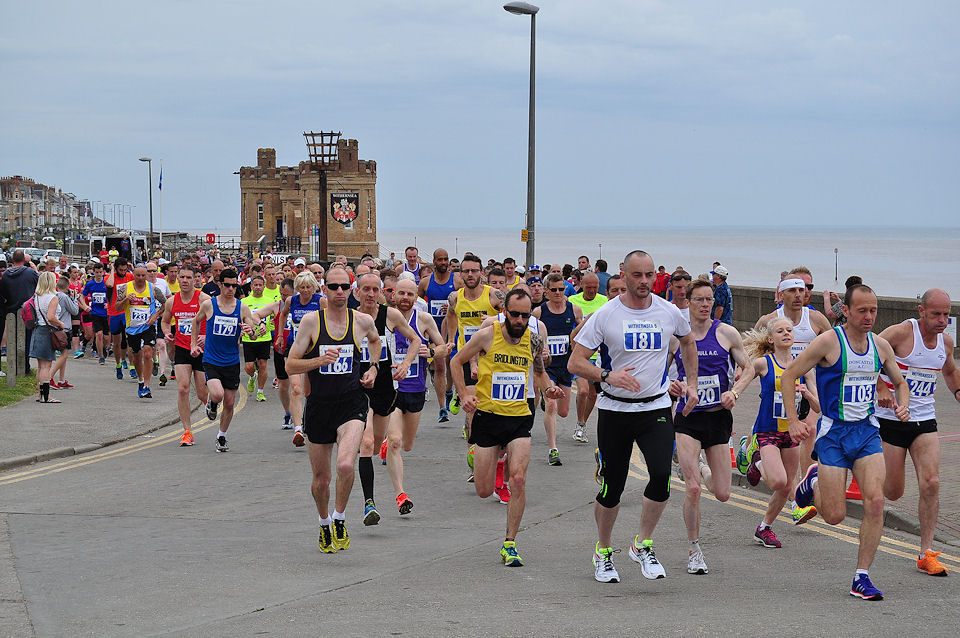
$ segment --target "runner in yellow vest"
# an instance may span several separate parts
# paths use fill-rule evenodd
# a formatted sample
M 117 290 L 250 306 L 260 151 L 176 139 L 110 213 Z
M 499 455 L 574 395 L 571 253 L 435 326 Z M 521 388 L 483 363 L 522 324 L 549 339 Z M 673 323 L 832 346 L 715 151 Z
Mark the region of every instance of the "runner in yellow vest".
M 252 337 L 246 334 L 242 336 L 245 370 L 249 376 L 247 391 L 252 393 L 256 384 L 256 400 L 261 403 L 266 401 L 263 391 L 267 378 L 267 362 L 270 356 L 270 349 L 274 327 L 272 314 L 261 319 Z M 264 295 L 265 280 L 263 276 L 257 275 L 251 279 L 251 294 L 243 298 L 241 303 L 251 309 L 251 314 L 255 314 L 259 309 L 274 302 L 273 298 Z

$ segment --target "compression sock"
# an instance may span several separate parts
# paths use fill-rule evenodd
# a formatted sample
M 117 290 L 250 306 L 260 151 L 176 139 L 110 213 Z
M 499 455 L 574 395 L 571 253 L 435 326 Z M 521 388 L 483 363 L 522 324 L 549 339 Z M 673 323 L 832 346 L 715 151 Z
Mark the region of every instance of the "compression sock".
M 371 456 L 363 456 L 359 458 L 358 468 L 364 499 L 373 499 L 374 495 L 374 476 L 373 465 Z

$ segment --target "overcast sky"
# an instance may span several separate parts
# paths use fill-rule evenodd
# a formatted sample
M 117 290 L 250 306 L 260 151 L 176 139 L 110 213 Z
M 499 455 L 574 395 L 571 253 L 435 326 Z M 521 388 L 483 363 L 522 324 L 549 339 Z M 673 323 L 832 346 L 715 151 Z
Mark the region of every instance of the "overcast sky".
M 135 205 L 136 224 L 147 226 L 147 170 L 137 157 L 163 158 L 164 228 L 239 228 L 238 166 L 255 164 L 257 147 L 275 147 L 280 165 L 294 165 L 306 158 L 303 130 L 338 130 L 359 141 L 360 157 L 378 162 L 378 210 L 380 227 L 522 227 L 525 207 L 529 18 L 507 14 L 499 2 L 483 0 L 376 0 L 369 2 L 44 2 L 7 3 L 0 32 L 0 70 L 4 79 L 0 109 L 0 175 L 21 174 L 91 199 Z M 960 94 L 958 49 L 960 5 L 956 0 L 905 2 L 543 0 L 537 20 L 537 227 L 574 227 L 578 224 L 618 224 L 629 227 L 736 224 L 858 223 L 959 225 Z

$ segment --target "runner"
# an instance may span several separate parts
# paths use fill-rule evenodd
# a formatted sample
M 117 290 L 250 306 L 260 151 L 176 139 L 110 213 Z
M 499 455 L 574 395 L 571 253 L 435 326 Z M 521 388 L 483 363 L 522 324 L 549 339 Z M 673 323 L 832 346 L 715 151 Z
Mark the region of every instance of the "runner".
M 739 332 L 731 326 L 710 317 L 714 300 L 712 287 L 708 282 L 696 281 L 686 288 L 691 304 L 690 326 L 697 350 L 697 405 L 689 414 L 685 411 L 687 387 L 684 364 L 678 352 L 679 340 L 671 337 L 671 348 L 678 370 L 678 380 L 671 383 L 670 394 L 679 398 L 673 422 L 678 458 L 686 487 L 683 506 L 683 515 L 690 544 L 687 570 L 689 574 L 707 574 L 708 570 L 700 544 L 700 511 L 701 481 L 719 502 L 725 502 L 729 499 L 731 482 L 729 441 L 732 433 L 733 419 L 731 411 L 738 395 L 731 391 L 734 364 L 747 369 L 750 365 Z M 702 460 L 701 449 L 707 461 Z
M 110 334 L 109 318 L 107 307 L 108 293 L 106 284 L 104 280 L 104 265 L 98 262 L 93 265 L 93 280 L 86 282 L 82 292 L 83 303 L 87 306 L 92 322 L 96 351 L 99 358 L 98 365 L 105 365 L 107 335 Z
M 147 280 L 147 272 L 145 266 L 137 266 L 134 271 L 134 279 L 119 289 L 115 307 L 125 313 L 124 318 L 127 341 L 133 357 L 133 361 L 139 380 L 138 398 L 153 398 L 149 386 L 153 365 L 153 351 L 157 341 L 156 324 L 160 316 L 166 299 L 162 292 Z
M 816 365 L 817 392 L 823 412 L 817 425 L 814 449 L 819 461 L 810 466 L 796 488 L 795 499 L 799 507 L 814 506 L 829 525 L 839 524 L 845 519 L 847 474 L 851 469 L 863 495 L 863 509 L 857 567 L 849 595 L 868 600 L 883 600 L 883 592 L 872 585 L 868 572 L 878 547 L 883 525 L 883 487 L 885 471 L 878 423 L 874 414 L 874 396 L 880 370 L 885 371 L 896 389 L 898 405 L 894 412 L 900 421 L 909 421 L 910 390 L 899 369 L 892 349 L 887 341 L 871 332 L 877 313 L 877 296 L 868 286 L 860 285 L 846 290 L 843 309 L 847 323 L 817 337 L 782 373 L 781 382 L 788 389 Z M 788 392 L 782 395 L 791 438 L 800 441 L 815 434 L 798 418 L 795 394 Z
M 239 284 L 236 271 L 226 268 L 219 275 L 219 296 L 202 301 L 191 327 L 191 355 L 196 358 L 202 355 L 208 393 L 206 412 L 211 421 L 216 420 L 218 404 L 224 402 L 216 442 L 217 453 L 230 450 L 225 436 L 233 416 L 236 393 L 239 386 L 240 360 L 239 340 L 242 334 L 262 334 L 262 328 L 255 323 L 249 309 L 236 299 L 235 293 Z M 198 340 L 202 323 L 206 323 L 204 342 L 202 351 Z
M 419 284 L 420 280 L 420 270 L 421 262 L 418 256 L 418 248 L 411 246 L 405 249 L 404 253 L 405 257 L 405 261 L 398 264 L 395 269 L 398 276 L 405 272 L 410 272 L 414 277 L 415 283 Z
M 381 346 L 376 379 L 372 388 L 365 389 L 369 402 L 369 412 L 362 435 L 358 465 L 358 472 L 365 501 L 363 523 L 368 526 L 378 524 L 380 517 L 374 498 L 374 479 L 372 455 L 381 449 L 390 415 L 394 410 L 397 394 L 395 382 L 405 378 L 409 369 L 417 360 L 421 339 L 398 310 L 381 304 L 381 280 L 377 274 L 367 273 L 358 277 L 357 286 L 361 299 L 361 305 L 358 311 L 371 317 L 380 336 Z M 388 331 L 394 334 L 398 332 L 403 334 L 410 346 L 403 361 L 396 364 L 392 362 L 389 344 Z M 375 364 L 366 340 L 362 340 L 359 361 L 362 374 L 369 367 Z
M 109 326 L 112 342 L 112 348 L 116 365 L 116 380 L 123 380 L 123 369 L 128 369 L 127 340 L 124 325 L 124 312 L 116 308 L 117 291 L 134 278 L 133 273 L 129 272 L 127 259 L 113 256 L 115 249 L 111 249 L 111 263 L 109 273 L 105 281 L 108 292 L 108 308 Z M 130 377 L 136 380 L 137 374 L 135 369 L 129 369 Z
M 897 418 L 890 379 L 883 374 L 878 389 L 877 411 L 886 469 L 884 496 L 890 500 L 898 500 L 904 494 L 904 464 L 908 451 L 916 469 L 919 487 L 920 551 L 917 568 L 930 575 L 946 576 L 949 572 L 937 559 L 940 553 L 932 550 L 939 507 L 939 475 L 940 453 L 935 407 L 937 372 L 941 372 L 948 388 L 960 402 L 960 372 L 953 358 L 954 342 L 950 335 L 945 334 L 952 304 L 947 293 L 940 289 L 930 289 L 923 294 L 918 310 L 920 319 L 911 319 L 886 329 L 879 334 L 893 347 L 897 363 L 910 388 L 910 421 L 902 424 Z
M 634 440 L 641 450 L 650 479 L 645 489 L 639 531 L 629 551 L 631 558 L 641 564 L 642 575 L 649 579 L 664 578 L 666 573 L 653 552 L 652 534 L 668 500 L 674 439 L 666 373 L 670 334 L 677 337 L 687 379 L 685 417 L 697 406 L 698 368 L 696 345 L 689 325 L 676 307 L 650 292 L 657 276 L 654 261 L 646 252 L 636 250 L 626 256 L 622 267 L 628 291 L 601 307 L 587 319 L 577 335 L 568 365 L 570 372 L 590 382 L 600 381 L 603 392 L 598 401 L 598 457 L 602 482 L 594 509 L 599 538 L 594 553 L 595 577 L 599 582 L 619 582 L 619 576 L 613 564 L 611 536 L 627 476 Z M 589 360 L 602 344 L 607 346 L 611 367 L 600 369 Z
M 242 336 L 244 365 L 248 378 L 247 391 L 252 394 L 256 387 L 256 401 L 265 403 L 266 399 L 263 391 L 268 377 L 267 370 L 267 363 L 269 359 L 274 326 L 272 321 L 273 314 L 257 317 L 261 334 L 252 336 L 246 335 Z M 249 308 L 252 314 L 275 302 L 264 295 L 265 279 L 262 275 L 255 275 L 250 281 L 250 295 L 243 298 L 242 303 Z
M 526 495 L 525 482 L 530 453 L 530 434 L 533 423 L 533 415 L 526 397 L 531 381 L 551 399 L 559 399 L 561 391 L 546 375 L 542 357 L 543 343 L 541 337 L 527 330 L 532 309 L 529 294 L 523 289 L 514 289 L 505 296 L 506 320 L 478 330 L 450 361 L 455 386 L 463 401 L 463 408 L 469 414 L 475 414 L 469 442 L 476 446 L 474 460 L 476 493 L 484 499 L 494 493 L 497 462 L 501 449 L 505 449 L 510 459 L 509 482 L 513 490 L 508 504 L 506 535 L 500 553 L 503 564 L 513 567 L 522 566 L 522 560 L 517 552 L 515 541 L 525 507 Z M 478 380 L 474 392 L 468 392 L 466 381 L 467 366 L 474 356 L 479 356 Z M 464 266 L 479 269 L 479 263 L 464 259 Z M 534 377 L 528 377 L 532 365 Z
M 517 268 L 515 259 L 511 257 L 508 257 L 503 260 L 503 268 L 505 279 L 505 285 L 508 290 L 512 289 L 521 282 L 521 277 L 516 272 Z
M 685 319 L 690 320 L 690 305 L 686 295 L 686 289 L 692 280 L 692 276 L 684 270 L 677 270 L 671 275 L 670 282 L 669 293 L 672 293 L 672 302 L 678 308 Z
M 191 431 L 190 386 L 192 377 L 198 398 L 203 404 L 207 404 L 208 396 L 203 364 L 202 353 L 205 337 L 206 322 L 200 324 L 197 344 L 202 352 L 194 357 L 191 351 L 191 337 L 194 318 L 199 311 L 201 303 L 211 298 L 195 288 L 196 270 L 193 266 L 185 265 L 178 270 L 178 284 L 179 292 L 165 302 L 161 324 L 162 332 L 166 341 L 174 344 L 174 363 L 178 392 L 178 410 L 184 431 L 179 440 L 179 446 L 192 446 L 195 441 Z
M 328 271 L 324 289 L 328 303 L 326 308 L 306 313 L 297 323 L 300 327 L 289 350 L 286 365 L 287 372 L 292 376 L 306 373 L 309 378 L 310 391 L 304 411 L 305 432 L 309 441 L 308 450 L 313 475 L 311 491 L 315 501 L 320 524 L 319 547 L 325 554 L 348 549 L 351 542 L 345 526 L 345 513 L 355 476 L 355 464 L 369 402 L 361 387 L 373 387 L 377 374 L 381 343 L 373 319 L 367 315 L 346 308 L 346 299 L 351 287 L 348 272 L 338 268 Z M 360 340 L 365 337 L 368 341 L 369 355 L 374 361 L 362 377 L 354 355 L 360 348 Z M 337 443 L 335 507 L 332 516 L 328 510 L 333 446 Z M 305 273 L 310 281 L 314 281 L 312 275 Z
M 750 447 L 746 450 L 739 449 L 737 456 L 738 469 L 746 475 L 751 485 L 756 485 L 761 477 L 772 491 L 763 517 L 754 534 L 754 540 L 766 548 L 781 548 L 782 544 L 772 529 L 772 525 L 795 490 L 801 448 L 791 439 L 784 410 L 782 378 L 783 371 L 792 359 L 794 324 L 788 317 L 772 317 L 765 326 L 747 333 L 744 340 L 748 354 L 753 360 L 753 364 L 745 367 L 731 391 L 737 400 L 755 378 L 760 377 L 760 406 L 752 431 Z M 807 386 L 801 377 L 795 386 L 795 402 L 798 406 L 803 398 L 819 413 L 819 403 L 814 386 Z M 795 524 L 800 524 L 816 515 L 817 510 L 809 505 Z
M 431 315 L 440 334 L 444 334 L 443 322 L 447 314 L 448 297 L 464 286 L 461 276 L 449 271 L 449 255 L 445 249 L 437 248 L 433 254 L 434 273 L 428 278 L 420 280 L 416 296 L 426 300 Z M 433 383 L 438 402 L 442 404 L 439 409 L 438 423 L 449 422 L 449 406 L 452 395 L 452 378 L 449 371 L 448 354 L 433 358 Z M 444 397 L 441 403 L 440 397 Z M 447 353 L 445 348 L 442 352 Z
M 574 441 L 585 443 L 589 440 L 585 433 L 586 423 L 597 402 L 597 389 L 586 379 L 576 377 L 577 389 L 576 407 L 577 411 L 577 426 L 572 437 Z M 586 272 L 582 279 L 582 292 L 570 296 L 569 301 L 580 308 L 585 319 L 607 302 L 608 298 L 604 295 L 599 294 L 599 278 L 593 272 Z M 596 361 L 596 356 L 591 360 Z M 581 260 L 586 259 L 582 255 Z
M 166 343 L 162 338 L 162 334 L 158 334 L 156 338 L 160 339 L 160 344 L 154 348 L 154 355 L 152 365 L 152 375 L 158 378 L 159 385 L 162 387 L 166 385 L 167 379 L 165 372 L 169 365 Z M 168 284 L 164 279 L 158 277 L 159 271 L 159 265 L 155 262 L 149 262 L 145 265 L 147 274 L 147 281 L 163 294 L 164 299 L 168 299 L 172 297 L 172 290 Z M 159 316 L 155 326 L 158 333 L 161 333 L 160 318 Z M 162 307 L 159 314 L 162 318 Z

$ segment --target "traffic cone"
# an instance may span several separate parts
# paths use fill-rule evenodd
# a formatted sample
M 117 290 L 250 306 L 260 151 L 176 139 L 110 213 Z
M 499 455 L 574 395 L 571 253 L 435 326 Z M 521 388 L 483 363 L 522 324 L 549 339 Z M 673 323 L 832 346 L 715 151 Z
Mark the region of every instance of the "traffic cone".
M 862 495 L 860 489 L 858 485 L 855 477 L 854 477 L 849 487 L 847 488 L 845 496 L 847 499 L 858 500 L 862 500 Z
M 734 438 L 732 435 L 729 441 L 730 450 L 731 464 L 731 469 L 737 469 L 737 465 L 733 443 Z M 736 433 L 731 433 L 734 434 Z

